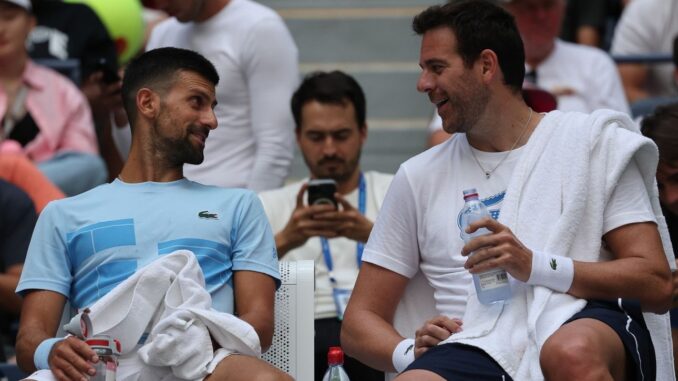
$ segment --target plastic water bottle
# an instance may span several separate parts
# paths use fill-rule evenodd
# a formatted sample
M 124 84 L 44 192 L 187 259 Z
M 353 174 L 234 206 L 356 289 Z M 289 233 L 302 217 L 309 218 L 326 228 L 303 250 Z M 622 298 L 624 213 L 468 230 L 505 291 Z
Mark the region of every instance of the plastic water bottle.
M 343 367 L 344 359 L 344 355 L 342 349 L 339 347 L 330 347 L 328 353 L 328 368 L 323 377 L 323 381 L 349 381 L 349 378 Z
M 511 289 L 506 271 L 500 268 L 496 268 L 479 274 L 473 274 L 473 280 L 479 301 L 484 304 L 490 304 L 498 302 L 503 302 L 511 297 Z M 485 205 L 480 201 L 476 188 L 463 191 L 465 204 L 461 214 L 461 235 L 463 240 L 467 243 L 474 238 L 491 233 L 487 228 L 481 228 L 470 234 L 465 231 L 468 225 L 486 217 L 491 217 Z
M 98 356 L 99 360 L 98 362 L 94 364 L 96 374 L 88 379 L 91 381 L 115 381 L 118 362 L 118 357 L 120 354 L 120 344 L 117 340 L 113 340 L 105 335 L 98 335 L 87 339 L 86 342 Z

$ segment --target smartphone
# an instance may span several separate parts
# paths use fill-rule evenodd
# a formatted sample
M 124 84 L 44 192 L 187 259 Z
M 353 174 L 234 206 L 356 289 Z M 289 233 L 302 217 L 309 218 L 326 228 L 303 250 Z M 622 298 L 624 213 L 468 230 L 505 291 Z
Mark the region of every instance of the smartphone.
M 96 63 L 96 71 L 100 71 L 104 74 L 102 79 L 105 83 L 109 84 L 114 83 L 120 81 L 120 77 L 115 69 L 115 64 L 109 63 L 107 59 L 101 56 Z
M 325 204 L 329 205 L 333 205 L 336 210 L 338 205 L 334 195 L 337 190 L 337 185 L 334 179 L 313 179 L 308 182 L 308 186 L 307 190 L 308 194 L 308 205 L 321 205 Z

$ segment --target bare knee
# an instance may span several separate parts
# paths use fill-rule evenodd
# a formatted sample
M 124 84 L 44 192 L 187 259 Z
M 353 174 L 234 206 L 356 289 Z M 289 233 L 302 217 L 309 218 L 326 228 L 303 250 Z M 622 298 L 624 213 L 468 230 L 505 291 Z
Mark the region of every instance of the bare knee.
M 540 365 L 543 373 L 546 380 L 552 381 L 561 380 L 597 380 L 606 379 L 605 374 L 607 374 L 607 367 L 605 363 L 602 359 L 595 343 L 587 337 L 583 335 L 561 335 L 555 334 L 547 340 L 543 346 L 540 353 Z

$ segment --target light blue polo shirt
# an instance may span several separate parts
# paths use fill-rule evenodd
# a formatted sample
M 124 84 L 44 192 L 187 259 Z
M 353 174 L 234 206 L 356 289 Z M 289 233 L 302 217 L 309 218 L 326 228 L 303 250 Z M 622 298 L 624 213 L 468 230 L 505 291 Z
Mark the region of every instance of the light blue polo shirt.
M 41 213 L 32 238 L 17 292 L 34 289 L 55 291 L 68 297 L 72 307 L 83 308 L 91 305 L 137 270 L 163 255 L 183 248 L 194 252 L 203 271 L 207 289 L 212 296 L 214 309 L 233 314 L 233 272 L 240 270 L 255 271 L 272 276 L 279 286 L 278 262 L 273 235 L 258 198 L 253 192 L 242 189 L 227 189 L 199 184 L 185 179 L 172 182 L 160 183 L 151 182 L 130 184 L 117 180 L 80 195 L 50 203 Z

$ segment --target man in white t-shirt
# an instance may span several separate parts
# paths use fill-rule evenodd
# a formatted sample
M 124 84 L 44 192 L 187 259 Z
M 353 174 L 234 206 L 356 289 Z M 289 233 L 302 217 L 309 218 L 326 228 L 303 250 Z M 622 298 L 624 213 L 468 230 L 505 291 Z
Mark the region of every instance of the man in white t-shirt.
M 496 0 L 502 3 L 506 10 L 514 16 L 524 44 L 526 72 L 526 86 L 534 86 L 546 90 L 556 97 L 558 111 L 577 111 L 589 113 L 602 108 L 615 110 L 631 114 L 624 92 L 619 74 L 613 61 L 605 52 L 597 48 L 563 41 L 558 38 L 566 6 L 566 0 Z M 448 136 L 442 130 L 442 121 L 437 116 L 432 120 L 430 128 L 432 136 L 431 140 L 435 143 L 442 141 Z M 441 137 L 433 138 L 437 134 Z
M 309 259 L 315 261 L 315 380 L 321 379 L 327 367 L 327 355 L 329 346 L 338 346 L 343 311 L 358 274 L 363 248 L 393 176 L 373 171 L 361 172 L 360 159 L 362 147 L 367 137 L 366 104 L 364 93 L 354 78 L 340 71 L 313 73 L 306 77 L 292 97 L 292 111 L 295 119 L 297 141 L 310 173 L 310 179 L 333 179 L 336 183 L 336 199 L 339 205 L 337 210 L 334 205 L 308 205 L 305 199 L 308 189 L 308 179 L 292 183 L 280 189 L 259 193 L 274 233 L 279 257 L 284 260 L 300 260 Z M 350 378 L 358 380 L 383 380 L 383 373 L 368 367 L 347 356 L 344 366 Z
M 416 88 L 426 93 L 442 117 L 445 130 L 455 137 L 405 162 L 395 176 L 364 251 L 363 264 L 345 315 L 341 338 L 345 352 L 378 369 L 401 372 L 397 380 L 585 380 L 594 375 L 600 379 L 653 379 L 655 371 L 663 378 L 671 362 L 663 357 L 670 353 L 667 312 L 670 305 L 672 285 L 667 256 L 659 234 L 668 237 L 652 179 L 656 162 L 656 150 L 624 113 L 600 111 L 590 115 L 556 111 L 546 114 L 535 114 L 522 100 L 521 89 L 525 72 L 522 42 L 511 14 L 487 1 L 461 1 L 428 8 L 414 18 L 413 29 L 422 36 L 419 64 L 423 68 Z M 433 288 L 438 317 L 423 318 L 414 338 L 405 338 L 393 328 L 394 313 L 407 283 L 420 270 Z M 507 272 L 512 295 L 508 303 L 480 304 L 470 277 L 499 268 Z M 493 217 L 476 221 L 467 228 L 461 225 L 462 191 L 475 187 Z M 486 227 L 488 234 L 464 242 L 461 238 L 462 229 L 469 233 Z M 640 310 L 665 314 L 645 314 Z
M 172 17 L 154 28 L 146 49 L 170 46 L 198 51 L 214 63 L 222 80 L 217 89 L 218 106 L 215 110 L 220 126 L 207 143 L 205 150 L 205 161 L 198 166 L 187 165 L 185 171 L 187 178 L 205 184 L 226 187 L 243 187 L 257 191 L 279 188 L 287 176 L 293 155 L 293 123 L 288 104 L 290 98 L 298 82 L 298 52 L 292 37 L 280 16 L 271 9 L 250 0 L 160 0 L 153 3 Z

